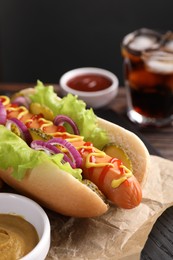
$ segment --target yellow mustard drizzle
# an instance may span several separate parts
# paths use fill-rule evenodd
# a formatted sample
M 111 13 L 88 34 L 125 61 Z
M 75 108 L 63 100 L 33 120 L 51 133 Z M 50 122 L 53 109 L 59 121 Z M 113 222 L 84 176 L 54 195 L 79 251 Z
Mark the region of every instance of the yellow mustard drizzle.
M 90 150 L 93 149 L 93 146 L 88 146 L 83 145 L 79 146 L 75 149 L 79 150 L 82 149 L 86 150 Z
M 31 119 L 27 119 L 25 122 L 25 124 L 32 123 L 33 121 L 33 119 L 29 118 Z
M 59 137 L 64 136 L 64 135 L 68 137 L 64 139 L 67 140 L 69 142 L 76 142 L 81 141 L 85 138 L 84 137 L 76 135 L 71 134 L 67 132 L 54 132 L 56 133 L 51 133 L 49 134 L 55 137 L 58 136 Z
M 10 98 L 6 96 L 1 95 L 0 98 L 4 99 L 4 101 L 2 103 L 4 106 L 9 104 L 10 102 Z
M 86 158 L 86 168 L 96 167 L 100 167 L 109 166 L 114 167 L 114 165 L 115 164 L 106 162 L 104 163 L 96 163 L 90 162 L 90 158 L 93 156 L 98 157 L 104 157 L 105 155 L 105 153 L 101 151 L 98 150 L 97 152 L 93 152 L 88 154 Z
M 21 107 L 7 107 L 7 111 L 12 112 L 13 111 L 20 111 L 19 114 L 18 113 L 17 119 L 19 119 L 19 121 L 22 117 L 23 116 L 27 114 L 28 114 L 28 110 L 23 106 L 19 106 Z M 20 110 L 22 110 L 21 112 Z
M 44 127 L 48 127 L 54 124 L 53 123 L 53 122 L 50 121 L 43 118 L 39 118 L 38 120 L 39 124 L 40 122 L 44 122 L 40 127 L 40 128 L 43 132 Z
M 116 179 L 112 180 L 111 184 L 112 188 L 117 188 L 118 187 L 125 181 L 130 177 L 132 176 L 132 173 L 126 166 L 122 165 L 119 167 L 124 168 L 125 172 L 126 171 L 124 175 L 118 179 Z
M 28 111 L 25 107 L 19 107 L 23 109 L 23 111 L 19 113 L 18 118 L 19 119 L 20 119 L 29 112 Z

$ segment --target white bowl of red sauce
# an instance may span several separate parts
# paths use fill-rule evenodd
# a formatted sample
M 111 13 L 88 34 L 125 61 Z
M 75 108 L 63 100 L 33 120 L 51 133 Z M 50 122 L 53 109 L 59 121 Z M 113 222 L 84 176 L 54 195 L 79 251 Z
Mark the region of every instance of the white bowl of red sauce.
M 97 108 L 103 107 L 108 105 L 116 96 L 118 92 L 118 87 L 119 83 L 118 79 L 115 74 L 107 70 L 100 68 L 88 67 L 83 68 L 78 68 L 67 72 L 61 77 L 59 82 L 61 90 L 63 95 L 67 95 L 69 93 L 76 95 L 86 103 L 88 107 Z
M 0 259 L 10 259 L 33 260 L 44 260 L 48 253 L 50 246 L 50 240 L 51 236 L 50 229 L 50 223 L 46 213 L 36 202 L 24 196 L 16 194 L 10 193 L 1 192 L 0 195 Z

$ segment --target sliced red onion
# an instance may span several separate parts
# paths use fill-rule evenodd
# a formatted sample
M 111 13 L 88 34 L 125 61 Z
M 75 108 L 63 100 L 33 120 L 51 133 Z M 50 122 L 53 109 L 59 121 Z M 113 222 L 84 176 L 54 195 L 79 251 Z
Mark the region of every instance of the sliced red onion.
M 24 106 L 29 109 L 30 102 L 31 102 L 29 98 L 27 97 L 21 96 L 17 96 L 19 97 L 14 98 L 12 102 L 12 104 L 16 104 L 20 106 Z
M 26 126 L 26 125 L 16 118 L 10 118 L 12 119 L 8 119 L 6 122 L 6 126 L 10 131 L 13 124 L 18 128 L 21 137 L 29 146 L 32 140 L 31 134 L 30 133 L 27 127 Z
M 0 124 L 5 125 L 7 117 L 7 113 L 5 108 L 1 101 L 0 102 Z
M 47 142 L 39 140 L 35 140 L 31 142 L 30 147 L 36 150 L 44 150 L 47 154 L 51 155 L 49 154 L 55 154 L 60 153 L 60 150 L 54 146 L 51 145 L 46 143 Z
M 73 169 L 74 168 L 76 167 L 76 166 L 69 157 L 65 154 L 59 149 L 53 145 L 48 143 L 48 142 L 43 141 L 39 140 L 36 140 L 32 141 L 30 146 L 32 146 L 30 147 L 36 150 L 40 150 L 45 151 L 47 154 L 52 155 L 50 154 L 55 154 L 62 153 L 64 155 L 63 160 L 67 162 L 69 162 L 69 163 Z
M 61 138 L 55 138 L 48 140 L 47 143 L 53 145 L 60 145 L 67 149 L 67 150 L 71 157 L 73 162 L 75 165 L 75 167 L 80 168 L 82 163 L 82 158 L 80 154 L 73 145 L 69 142 Z
M 72 127 L 74 134 L 79 135 L 80 135 L 79 130 L 75 122 L 69 117 L 65 115 L 57 115 L 54 119 L 54 124 L 58 126 L 60 125 L 64 125 L 62 124 L 67 123 Z

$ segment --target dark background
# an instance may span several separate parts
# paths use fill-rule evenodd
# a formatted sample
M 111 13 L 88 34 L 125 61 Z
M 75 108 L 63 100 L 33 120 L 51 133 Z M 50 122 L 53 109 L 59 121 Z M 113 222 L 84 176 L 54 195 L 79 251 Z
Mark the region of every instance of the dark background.
M 58 83 L 61 75 L 68 70 L 79 67 L 92 66 L 108 69 L 117 75 L 121 84 L 123 84 L 122 59 L 120 49 L 122 38 L 128 33 L 140 28 L 144 27 L 152 29 L 169 30 L 173 30 L 173 0 L 104 0 L 22 0 L 0 0 L 0 76 L 0 80 L 4 82 L 34 82 L 38 79 L 44 82 Z

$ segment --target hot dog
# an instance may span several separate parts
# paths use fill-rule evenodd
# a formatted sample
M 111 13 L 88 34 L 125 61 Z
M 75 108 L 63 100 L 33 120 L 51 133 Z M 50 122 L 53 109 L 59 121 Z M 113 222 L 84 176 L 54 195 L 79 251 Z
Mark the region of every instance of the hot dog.
M 5 182 L 17 190 L 33 198 L 46 207 L 65 215 L 79 217 L 89 217 L 98 216 L 105 213 L 109 209 L 108 202 L 112 203 L 119 207 L 130 209 L 139 205 L 142 198 L 142 186 L 146 179 L 149 162 L 149 155 L 145 146 L 137 136 L 126 130 L 105 120 L 98 118 L 94 115 L 92 110 L 85 112 L 92 115 L 96 120 L 96 125 L 91 127 L 87 121 L 88 127 L 82 127 L 79 121 L 83 122 L 88 115 L 81 113 L 78 103 L 78 109 L 74 108 L 67 112 L 68 108 L 66 103 L 62 103 L 55 93 L 52 93 L 52 87 L 45 87 L 39 83 L 37 87 L 22 91 L 16 95 L 11 100 L 7 97 L 3 96 L 0 97 L 1 105 L 4 111 L 4 123 L 1 122 L 0 130 L 1 134 L 0 141 L 0 148 L 5 150 L 0 155 L 1 159 L 0 168 L 0 178 Z M 128 157 L 132 165 L 132 169 L 128 169 L 120 158 L 113 158 L 102 150 L 108 143 L 112 143 L 122 148 L 124 152 Z M 7 160 L 5 149 L 14 157 L 14 162 Z M 85 106 L 82 101 L 78 101 L 76 97 L 70 96 L 66 98 L 79 103 Z M 65 120 L 65 128 L 62 122 L 57 125 L 57 120 Z M 23 126 L 22 133 L 19 131 L 20 127 L 19 120 Z M 72 117 L 73 109 L 75 112 L 76 120 Z M 69 128 L 69 120 L 75 124 L 74 129 L 72 123 Z M 50 92 L 51 99 L 46 91 Z M 61 114 L 57 116 L 57 110 Z M 62 110 L 66 113 L 62 115 Z M 4 143 L 8 140 L 8 144 Z M 49 155 L 45 154 L 49 151 Z M 16 166 L 16 159 L 18 163 Z

